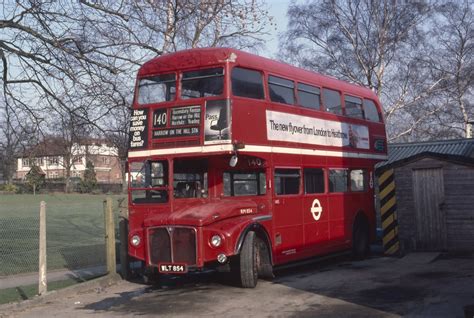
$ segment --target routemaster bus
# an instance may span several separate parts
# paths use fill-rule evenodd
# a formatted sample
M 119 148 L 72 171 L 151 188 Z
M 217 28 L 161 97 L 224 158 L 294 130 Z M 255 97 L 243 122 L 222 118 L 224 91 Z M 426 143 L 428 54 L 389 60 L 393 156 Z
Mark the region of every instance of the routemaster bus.
M 244 288 L 256 287 L 258 277 L 272 277 L 274 267 L 315 257 L 350 250 L 357 257 L 364 257 L 375 234 L 374 187 L 374 164 L 386 158 L 386 136 L 381 107 L 377 96 L 369 89 L 234 49 L 224 48 L 190 49 L 160 56 L 144 64 L 138 72 L 131 119 L 128 159 L 129 193 L 129 217 L 128 254 L 160 274 L 180 274 L 218 267 L 236 276 Z

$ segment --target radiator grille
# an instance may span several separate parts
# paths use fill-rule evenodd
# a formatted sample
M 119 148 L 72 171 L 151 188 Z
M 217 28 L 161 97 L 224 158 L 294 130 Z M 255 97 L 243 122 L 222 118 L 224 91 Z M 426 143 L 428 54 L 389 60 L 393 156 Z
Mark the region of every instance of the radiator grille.
M 194 228 L 178 227 L 161 227 L 149 229 L 149 245 L 150 265 L 158 265 L 161 263 L 184 263 L 188 265 L 196 265 L 196 232 Z

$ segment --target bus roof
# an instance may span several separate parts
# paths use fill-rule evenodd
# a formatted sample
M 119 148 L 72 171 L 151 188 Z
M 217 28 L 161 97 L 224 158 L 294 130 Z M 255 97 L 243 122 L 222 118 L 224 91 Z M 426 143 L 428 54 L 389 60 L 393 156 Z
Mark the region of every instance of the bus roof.
M 378 100 L 376 94 L 371 90 L 365 87 L 339 80 L 335 78 L 299 68 L 282 62 L 276 61 L 263 57 L 235 49 L 229 48 L 196 48 L 162 55 L 147 62 L 139 69 L 138 76 L 141 77 L 166 72 L 184 69 L 202 68 L 202 67 L 221 64 L 228 62 L 244 67 L 265 71 L 272 74 L 293 79 L 305 83 L 337 89 L 349 94 L 353 94 Z

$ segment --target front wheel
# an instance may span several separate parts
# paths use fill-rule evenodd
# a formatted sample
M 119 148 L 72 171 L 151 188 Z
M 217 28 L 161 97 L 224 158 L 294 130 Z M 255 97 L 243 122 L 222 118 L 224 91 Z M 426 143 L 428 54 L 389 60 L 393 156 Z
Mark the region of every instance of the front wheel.
M 253 288 L 257 285 L 258 277 L 258 255 L 257 240 L 256 233 L 252 231 L 247 233 L 243 243 L 240 255 L 239 273 L 241 286 L 245 288 Z

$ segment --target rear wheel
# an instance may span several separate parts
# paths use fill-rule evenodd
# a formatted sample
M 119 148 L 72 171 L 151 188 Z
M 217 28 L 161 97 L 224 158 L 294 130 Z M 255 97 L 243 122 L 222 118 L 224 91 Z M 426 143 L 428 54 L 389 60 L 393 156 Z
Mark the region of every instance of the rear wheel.
M 257 241 L 258 239 L 255 232 L 252 231 L 247 233 L 243 243 L 240 255 L 239 265 L 239 272 L 241 286 L 245 288 L 253 288 L 257 285 L 258 277 L 258 265 L 259 253 L 257 245 Z
M 369 227 L 367 221 L 363 218 L 358 218 L 354 226 L 353 239 L 353 245 L 352 252 L 354 258 L 360 260 L 366 258 L 369 254 Z

